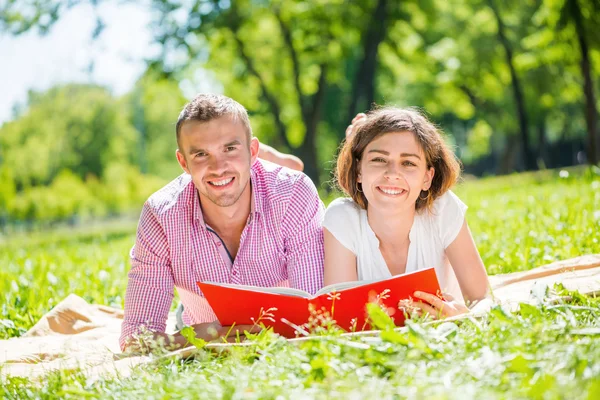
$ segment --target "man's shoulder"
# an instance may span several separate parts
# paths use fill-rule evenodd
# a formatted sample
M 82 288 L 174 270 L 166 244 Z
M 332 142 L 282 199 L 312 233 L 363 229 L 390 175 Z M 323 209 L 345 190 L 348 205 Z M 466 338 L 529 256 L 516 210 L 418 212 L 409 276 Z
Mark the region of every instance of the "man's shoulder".
M 159 215 L 167 213 L 172 210 L 187 202 L 190 192 L 193 191 L 193 184 L 190 174 L 184 173 L 151 195 L 146 202 L 146 206 L 152 209 L 153 212 Z

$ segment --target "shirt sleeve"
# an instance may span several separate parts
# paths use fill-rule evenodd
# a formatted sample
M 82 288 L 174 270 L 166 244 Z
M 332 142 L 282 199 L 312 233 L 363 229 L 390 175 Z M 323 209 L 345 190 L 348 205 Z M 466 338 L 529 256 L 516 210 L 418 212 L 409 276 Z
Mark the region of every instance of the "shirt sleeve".
M 324 257 L 322 223 L 324 208 L 314 184 L 306 175 L 302 175 L 294 186 L 288 207 L 282 221 L 282 232 L 284 239 L 284 249 L 290 286 L 314 294 L 323 286 L 323 265 Z
M 357 234 L 359 231 L 359 214 L 351 199 L 345 198 L 340 198 L 333 201 L 326 210 L 323 223 L 323 228 L 327 229 L 342 245 L 356 255 L 358 246 L 357 239 Z
M 440 238 L 442 244 L 445 249 L 455 240 L 464 222 L 467 206 L 451 191 L 449 191 L 435 201 L 434 206 L 434 214 L 436 219 L 437 219 Z
M 131 264 L 125 298 L 124 317 L 121 334 L 119 341 L 122 350 L 132 336 L 145 330 L 153 332 L 165 332 L 166 322 L 173 298 L 174 284 L 171 266 L 169 248 L 165 232 L 148 202 L 147 201 L 142 210 L 138 227 L 136 242 L 130 253 Z

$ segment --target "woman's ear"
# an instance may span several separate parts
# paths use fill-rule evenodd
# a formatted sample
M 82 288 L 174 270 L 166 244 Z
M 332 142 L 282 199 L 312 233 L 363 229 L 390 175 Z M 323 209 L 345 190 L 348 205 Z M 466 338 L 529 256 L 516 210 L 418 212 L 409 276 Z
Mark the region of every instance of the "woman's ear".
M 361 164 L 359 160 L 357 160 L 357 181 L 358 183 L 362 183 L 361 168 Z
M 434 175 L 435 175 L 435 169 L 431 166 L 426 172 L 423 184 L 422 190 L 426 191 L 430 189 Z

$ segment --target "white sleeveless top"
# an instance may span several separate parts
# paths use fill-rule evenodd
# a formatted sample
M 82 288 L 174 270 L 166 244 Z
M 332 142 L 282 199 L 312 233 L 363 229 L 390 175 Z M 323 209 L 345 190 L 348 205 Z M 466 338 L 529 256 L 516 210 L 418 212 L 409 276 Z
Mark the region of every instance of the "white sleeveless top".
M 415 214 L 413 225 L 409 234 L 410 241 L 406 269 L 406 273 L 433 267 L 434 266 L 442 292 L 449 293 L 458 301 L 462 301 L 463 297 L 457 280 L 453 270 L 445 254 L 445 250 L 456 238 L 464 222 L 467 207 L 453 192 L 449 191 L 434 201 L 431 211 L 423 210 Z M 339 198 L 331 202 L 325 213 L 323 225 L 342 245 L 356 255 L 358 280 L 375 280 L 387 278 L 392 276 L 379 249 L 379 241 L 369 225 L 366 210 L 362 209 L 349 198 Z

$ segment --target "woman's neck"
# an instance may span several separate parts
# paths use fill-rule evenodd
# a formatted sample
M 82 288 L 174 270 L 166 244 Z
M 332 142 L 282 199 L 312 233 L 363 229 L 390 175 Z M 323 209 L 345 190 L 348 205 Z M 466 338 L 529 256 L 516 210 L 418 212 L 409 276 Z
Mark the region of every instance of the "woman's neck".
M 377 210 L 367 209 L 367 216 L 369 224 L 371 228 L 379 240 L 381 245 L 385 247 L 391 247 L 402 246 L 408 241 L 410 231 L 412 227 L 416 211 L 413 207 L 402 210 L 396 210 L 392 213 L 388 210 Z

